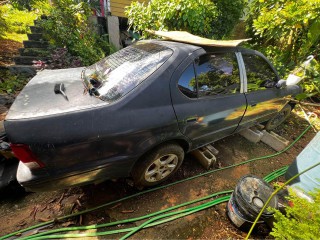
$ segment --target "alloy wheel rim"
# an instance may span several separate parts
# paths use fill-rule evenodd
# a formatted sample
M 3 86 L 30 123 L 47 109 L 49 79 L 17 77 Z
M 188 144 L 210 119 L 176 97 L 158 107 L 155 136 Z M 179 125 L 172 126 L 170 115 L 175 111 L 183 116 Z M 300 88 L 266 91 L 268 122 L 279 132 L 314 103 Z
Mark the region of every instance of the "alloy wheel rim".
M 165 178 L 173 172 L 176 168 L 178 164 L 178 156 L 174 154 L 167 154 L 158 158 L 151 164 L 150 164 L 145 173 L 145 180 L 148 182 L 156 182 L 160 181 Z

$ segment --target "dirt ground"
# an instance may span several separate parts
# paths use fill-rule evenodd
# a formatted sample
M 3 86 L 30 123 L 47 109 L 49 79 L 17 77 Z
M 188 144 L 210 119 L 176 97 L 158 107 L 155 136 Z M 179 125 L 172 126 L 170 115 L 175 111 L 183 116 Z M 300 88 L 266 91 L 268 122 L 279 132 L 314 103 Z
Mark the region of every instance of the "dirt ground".
M 271 159 L 261 160 L 237 167 L 217 172 L 159 190 L 141 195 L 130 199 L 68 220 L 63 223 L 56 224 L 52 227 L 95 224 L 114 221 L 141 216 L 220 191 L 233 189 L 241 176 L 250 173 L 262 177 L 274 170 L 291 163 L 295 158 L 314 136 L 315 132 L 311 129 L 289 151 Z M 51 192 L 20 194 L 10 192 L 1 195 L 0 200 L 0 236 L 61 216 L 100 205 L 138 192 L 140 191 L 131 186 L 125 178 L 117 181 L 107 181 L 97 185 L 92 185 Z M 239 230 L 231 223 L 226 215 L 226 202 L 214 207 L 183 218 L 154 227 L 142 230 L 135 234 L 131 239 L 213 239 L 242 238 L 247 234 Z M 223 167 L 256 157 L 276 153 L 270 147 L 260 142 L 255 144 L 248 141 L 236 134 L 215 143 L 215 147 L 220 151 L 215 168 Z M 274 131 L 291 142 L 305 129 L 308 123 L 294 112 L 289 119 L 279 128 Z M 207 171 L 190 154 L 187 155 L 183 164 L 173 178 L 167 181 L 163 185 L 193 176 Z M 251 236 L 256 239 L 270 238 L 268 228 L 264 227 Z M 144 221 L 113 227 L 112 229 L 137 226 Z M 117 239 L 124 235 L 123 233 L 99 238 L 104 239 Z M 98 229 L 99 232 L 107 229 Z

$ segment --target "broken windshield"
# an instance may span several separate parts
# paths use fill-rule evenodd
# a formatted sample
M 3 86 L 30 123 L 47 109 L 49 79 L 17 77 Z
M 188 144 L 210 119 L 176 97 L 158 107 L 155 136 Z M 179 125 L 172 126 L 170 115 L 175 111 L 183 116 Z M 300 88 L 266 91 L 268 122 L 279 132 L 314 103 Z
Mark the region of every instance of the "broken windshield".
M 97 63 L 87 68 L 84 72 L 84 82 L 87 88 L 93 94 L 105 101 L 111 102 L 115 101 L 125 95 L 143 81 L 161 66 L 172 55 L 173 51 L 167 47 L 153 43 L 147 42 L 138 42 L 137 44 L 127 47 L 103 59 Z

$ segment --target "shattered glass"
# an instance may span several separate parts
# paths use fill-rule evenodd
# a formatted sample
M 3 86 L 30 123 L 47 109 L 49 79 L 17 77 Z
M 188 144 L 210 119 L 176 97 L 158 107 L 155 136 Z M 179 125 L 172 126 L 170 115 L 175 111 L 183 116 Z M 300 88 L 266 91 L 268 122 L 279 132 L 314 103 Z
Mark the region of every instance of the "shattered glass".
M 172 50 L 164 46 L 148 42 L 138 42 L 137 44 L 127 47 L 103 59 L 97 63 L 87 68 L 84 73 L 84 82 L 88 89 L 94 89 L 93 93 L 103 100 L 110 102 L 115 101 L 123 96 L 133 89 L 159 68 L 163 63 L 169 59 L 173 52 Z

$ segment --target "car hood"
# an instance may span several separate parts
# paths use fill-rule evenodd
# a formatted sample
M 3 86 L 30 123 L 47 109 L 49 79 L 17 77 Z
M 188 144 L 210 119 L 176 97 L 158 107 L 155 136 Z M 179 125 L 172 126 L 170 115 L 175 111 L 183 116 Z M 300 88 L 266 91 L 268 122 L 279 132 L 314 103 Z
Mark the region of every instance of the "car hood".
M 68 112 L 77 111 L 94 107 L 101 105 L 106 105 L 107 103 L 93 96 L 90 96 L 88 93 L 84 94 L 84 86 L 81 80 L 81 72 L 84 68 L 76 68 L 53 70 L 45 70 L 40 72 L 33 78 L 29 82 L 19 94 L 12 105 L 6 117 L 6 120 L 42 117 L 51 115 L 62 114 Z M 68 100 L 61 94 L 57 94 L 54 92 L 55 84 L 63 83 L 65 87 L 65 92 L 68 98 Z

